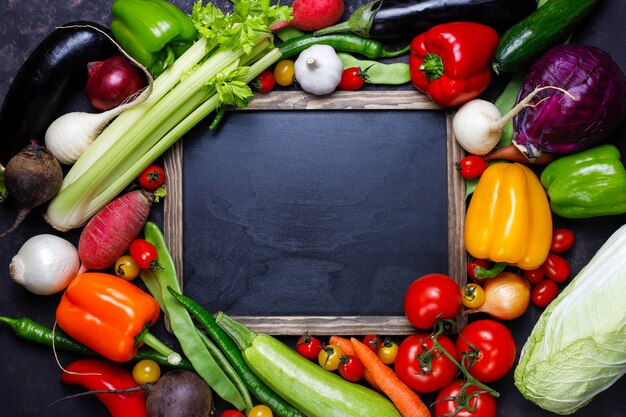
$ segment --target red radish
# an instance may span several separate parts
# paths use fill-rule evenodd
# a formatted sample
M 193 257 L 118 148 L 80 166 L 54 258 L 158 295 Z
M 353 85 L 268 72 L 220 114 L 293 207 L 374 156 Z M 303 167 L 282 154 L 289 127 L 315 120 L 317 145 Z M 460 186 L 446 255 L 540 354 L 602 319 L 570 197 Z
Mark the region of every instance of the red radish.
M 290 26 L 305 31 L 315 31 L 332 25 L 338 22 L 344 12 L 344 0 L 294 0 L 292 7 L 292 18 L 289 22 L 283 21 L 277 23 L 270 28 L 273 30 L 278 30 Z
M 128 250 L 130 244 L 137 236 L 146 222 L 149 215 L 153 199 L 151 194 L 143 190 L 136 190 L 123 195 L 113 200 L 102 209 L 87 223 L 80 236 L 78 248 L 79 257 L 82 263 L 81 270 L 97 270 L 109 267 Z

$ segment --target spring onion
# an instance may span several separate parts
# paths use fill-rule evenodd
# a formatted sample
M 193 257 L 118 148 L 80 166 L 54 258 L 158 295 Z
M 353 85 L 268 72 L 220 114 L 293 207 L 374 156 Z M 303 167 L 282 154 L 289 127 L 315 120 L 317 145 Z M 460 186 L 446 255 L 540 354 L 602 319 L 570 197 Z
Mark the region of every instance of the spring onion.
M 57 230 L 69 230 L 80 226 L 130 184 L 137 175 L 201 120 L 222 106 L 245 106 L 253 96 L 248 83 L 280 58 L 281 54 L 273 45 L 273 40 L 268 25 L 289 15 L 290 8 L 278 5 L 272 6 L 265 0 L 236 0 L 232 14 L 225 14 L 210 3 L 204 6 L 199 2 L 194 4 L 192 18 L 201 37 L 195 44 L 176 60 L 172 66 L 155 79 L 151 96 L 139 105 L 122 113 L 91 144 L 66 175 L 60 191 L 50 203 L 45 218 Z

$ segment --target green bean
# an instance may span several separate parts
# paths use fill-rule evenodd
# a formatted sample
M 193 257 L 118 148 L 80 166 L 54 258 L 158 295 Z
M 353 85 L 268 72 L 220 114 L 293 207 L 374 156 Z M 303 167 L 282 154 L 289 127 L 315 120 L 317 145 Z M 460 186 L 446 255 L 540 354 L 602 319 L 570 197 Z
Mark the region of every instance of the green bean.
M 54 348 L 75 353 L 86 356 L 95 357 L 100 356 L 96 352 L 71 338 L 61 331 L 56 329 L 53 334 L 53 330 L 36 322 L 29 318 L 13 318 L 0 316 L 0 322 L 9 325 L 18 336 L 26 340 L 38 343 L 49 347 L 53 346 L 54 339 Z M 189 369 L 194 369 L 188 360 L 184 359 L 176 366 L 169 363 L 166 356 L 159 353 L 147 346 L 142 346 L 133 357 L 133 361 L 139 361 L 145 359 L 150 359 L 162 366 L 169 367 Z
M 154 222 L 147 222 L 144 228 L 144 238 L 156 247 L 158 255 L 158 262 L 162 267 L 153 270 L 150 275 L 141 278 L 145 280 L 156 279 L 161 292 L 162 308 L 166 313 L 169 319 L 172 331 L 178 340 L 185 355 L 192 364 L 195 370 L 220 397 L 240 410 L 244 410 L 249 406 L 244 399 L 235 385 L 229 378 L 224 371 L 213 358 L 198 333 L 191 317 L 185 308 L 167 291 L 167 287 L 176 288 L 180 293 L 180 287 L 173 260 L 170 254 L 160 229 Z M 155 282 L 147 287 L 155 288 Z
M 363 60 L 356 58 L 350 54 L 343 52 L 337 54 L 342 61 L 345 68 L 357 67 L 366 72 L 365 82 L 374 85 L 384 84 L 391 85 L 398 85 L 405 84 L 411 81 L 410 77 L 409 64 L 402 62 L 388 63 L 388 64 L 377 61 L 367 60 Z
M 302 413 L 292 406 L 279 396 L 253 373 L 246 363 L 241 352 L 232 339 L 217 325 L 213 316 L 203 308 L 190 298 L 183 295 L 171 288 L 167 288 L 173 297 L 179 301 L 204 329 L 208 335 L 212 338 L 233 366 L 240 376 L 245 384 L 258 401 L 270 407 L 277 417 L 306 417 Z
M 404 54 L 409 51 L 410 45 L 398 51 L 389 51 L 384 48 L 381 42 L 371 39 L 365 38 L 352 34 L 345 33 L 343 34 L 335 34 L 316 36 L 309 34 L 287 40 L 278 46 L 283 58 L 289 58 L 298 54 L 313 45 L 320 44 L 328 45 L 334 48 L 338 52 L 344 52 L 357 53 L 371 59 L 396 57 Z

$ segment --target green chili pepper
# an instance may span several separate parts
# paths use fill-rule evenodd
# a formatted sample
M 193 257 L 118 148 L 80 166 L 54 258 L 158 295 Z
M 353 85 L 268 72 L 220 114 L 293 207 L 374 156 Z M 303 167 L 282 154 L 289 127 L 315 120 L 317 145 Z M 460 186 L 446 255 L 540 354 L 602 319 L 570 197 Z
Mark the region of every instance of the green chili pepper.
M 353 53 L 357 53 L 371 59 L 396 57 L 404 54 L 408 52 L 410 45 L 398 51 L 389 51 L 384 48 L 381 42 L 371 39 L 365 38 L 352 34 L 334 34 L 319 36 L 313 36 L 311 33 L 303 36 L 292 38 L 278 45 L 278 49 L 282 52 L 283 58 L 288 58 L 296 55 L 313 45 L 320 44 L 328 45 L 332 47 L 337 51 Z
M 366 83 L 375 85 L 379 84 L 396 85 L 407 84 L 410 80 L 410 75 L 409 64 L 402 62 L 388 63 L 388 64 L 377 61 L 369 60 L 361 60 L 345 52 L 339 52 L 338 55 L 344 64 L 344 68 L 348 68 L 355 67 L 359 68 L 366 73 L 367 77 L 365 79 Z
M 172 296 L 178 300 L 205 330 L 208 335 L 212 338 L 236 370 L 246 386 L 258 401 L 270 407 L 277 417 L 304 417 L 304 415 L 280 397 L 268 386 L 253 373 L 244 360 L 240 350 L 228 335 L 217 325 L 213 316 L 207 311 L 190 298 L 179 293 L 170 287 L 168 289 Z
M 168 291 L 168 286 L 181 291 L 173 260 L 165 242 L 164 236 L 158 226 L 152 222 L 146 222 L 144 229 L 144 238 L 156 247 L 158 255 L 158 262 L 162 268 L 141 271 L 141 278 L 151 292 L 156 291 L 160 292 L 161 307 L 169 319 L 172 331 L 178 340 L 185 355 L 193 365 L 196 371 L 205 381 L 220 397 L 240 410 L 250 409 L 253 405 L 245 399 L 239 390 L 238 385 L 233 382 L 219 365 L 203 341 L 189 313 Z
M 114 18 L 111 24 L 111 31 L 116 41 L 121 45 L 123 49 L 155 75 L 159 74 L 172 64 L 176 58 L 186 51 L 197 38 L 197 32 L 191 19 L 176 6 L 164 0 L 115 0 L 110 8 Z
M 626 213 L 626 171 L 620 159 L 620 151 L 612 144 L 603 144 L 583 151 L 562 157 L 552 162 L 543 170 L 540 179 L 548 194 L 552 211 L 559 216 L 566 218 L 586 218 L 621 214 Z
M 100 356 L 94 351 L 66 335 L 61 330 L 55 330 L 54 335 L 51 329 L 34 321 L 29 318 L 13 318 L 0 316 L 0 323 L 4 323 L 11 327 L 16 335 L 26 340 L 38 343 L 49 347 L 53 346 L 54 339 L 54 348 L 75 353 L 86 356 Z M 176 367 L 169 363 L 166 356 L 159 353 L 147 346 L 143 346 L 137 352 L 132 361 L 139 361 L 145 359 L 150 359 L 162 366 L 169 367 L 182 368 L 192 370 L 193 368 L 189 360 L 183 359 Z

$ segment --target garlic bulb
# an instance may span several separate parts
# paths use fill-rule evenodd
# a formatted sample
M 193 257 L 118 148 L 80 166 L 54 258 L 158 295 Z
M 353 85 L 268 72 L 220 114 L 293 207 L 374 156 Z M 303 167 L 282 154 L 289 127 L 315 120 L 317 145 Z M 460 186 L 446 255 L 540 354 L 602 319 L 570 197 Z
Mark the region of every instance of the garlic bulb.
M 328 94 L 334 91 L 340 83 L 343 71 L 343 63 L 333 48 L 328 45 L 319 44 L 312 46 L 301 52 L 298 58 L 294 63 L 295 75 L 297 81 L 304 91 L 316 95 L 323 95 Z
M 80 267 L 80 261 L 77 250 L 74 245 L 66 240 L 51 234 L 40 234 L 31 238 L 24 243 L 12 260 L 9 267 L 11 278 L 31 292 L 41 295 L 49 295 L 64 290 L 76 275 Z

